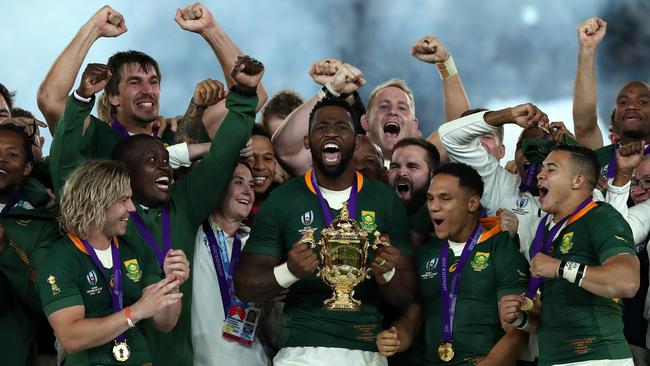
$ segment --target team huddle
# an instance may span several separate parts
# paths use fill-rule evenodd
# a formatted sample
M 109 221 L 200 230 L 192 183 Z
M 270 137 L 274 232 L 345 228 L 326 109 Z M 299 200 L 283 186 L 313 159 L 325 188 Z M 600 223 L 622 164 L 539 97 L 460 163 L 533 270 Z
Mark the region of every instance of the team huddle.
M 46 122 L 13 105 L 15 93 L 0 85 L 0 355 L 6 365 L 595 365 L 646 365 L 647 347 L 648 241 L 650 226 L 650 85 L 632 80 L 620 89 L 611 117 L 609 143 L 605 145 L 597 122 L 594 60 L 608 23 L 595 16 L 578 25 L 579 52 L 573 103 L 574 133 L 530 103 L 497 110 L 472 109 L 452 56 L 440 40 L 427 35 L 413 45 L 411 55 L 432 67 L 443 81 L 445 122 L 431 136 L 422 137 L 413 94 L 404 80 L 394 78 L 374 87 L 365 103 L 358 92 L 367 83 L 361 70 L 334 57 L 317 61 L 307 71 L 317 85 L 315 95 L 306 100 L 287 90 L 268 98 L 263 85 L 264 64 L 242 52 L 205 6 L 198 3 L 176 10 L 175 19 L 181 29 L 201 35 L 213 51 L 226 84 L 210 79 L 198 83 L 183 116 L 159 116 L 162 76 L 156 59 L 135 49 L 114 53 L 105 64 L 83 62 L 95 40 L 119 36 L 127 31 L 125 17 L 107 5 L 90 17 L 55 61 L 38 91 L 38 106 Z M 505 163 L 504 127 L 507 123 L 521 127 L 513 161 Z M 44 156 L 39 128 L 49 128 L 53 138 L 48 157 Z

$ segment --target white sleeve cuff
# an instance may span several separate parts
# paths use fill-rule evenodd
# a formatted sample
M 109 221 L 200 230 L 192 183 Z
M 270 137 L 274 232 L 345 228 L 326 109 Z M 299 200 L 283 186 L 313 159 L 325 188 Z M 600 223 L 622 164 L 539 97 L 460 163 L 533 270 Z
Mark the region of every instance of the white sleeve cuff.
M 73 91 L 73 97 L 77 100 L 84 103 L 89 103 L 93 100 L 93 96 L 89 97 L 90 98 L 85 98 L 79 95 L 76 91 Z
M 275 267 L 273 271 L 275 278 L 279 285 L 285 288 L 289 288 L 291 285 L 299 280 L 299 278 L 295 277 L 288 268 L 287 262 Z
M 181 143 L 168 146 L 167 148 L 169 155 L 169 163 L 172 169 L 177 169 L 181 167 L 188 167 L 192 164 L 189 155 L 189 149 L 188 144 L 184 142 L 185 143 Z
M 607 191 L 610 192 L 617 194 L 629 194 L 631 181 L 628 180 L 628 182 L 622 186 L 614 186 L 613 183 L 613 179 L 608 179 L 607 186 Z

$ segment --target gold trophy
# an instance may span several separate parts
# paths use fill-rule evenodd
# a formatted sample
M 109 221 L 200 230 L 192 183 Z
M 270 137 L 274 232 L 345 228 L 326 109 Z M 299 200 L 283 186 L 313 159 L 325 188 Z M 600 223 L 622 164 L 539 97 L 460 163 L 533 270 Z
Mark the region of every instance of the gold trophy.
M 360 228 L 359 224 L 354 220 L 349 218 L 347 202 L 344 202 L 339 216 L 334 219 L 331 226 L 322 230 L 320 238 L 317 244 L 313 237 L 313 229 L 306 233 L 301 242 L 313 248 L 317 245 L 321 246 L 320 256 L 321 264 L 317 274 L 334 292 L 332 297 L 324 301 L 324 309 L 328 311 L 359 311 L 361 307 L 361 301 L 353 298 L 355 287 L 365 279 L 370 278 L 371 268 L 367 268 L 367 259 L 369 246 L 376 250 L 381 246 L 389 246 L 389 244 L 379 240 L 380 235 L 379 231 L 374 231 L 375 240 L 372 245 L 368 241 L 368 233 Z

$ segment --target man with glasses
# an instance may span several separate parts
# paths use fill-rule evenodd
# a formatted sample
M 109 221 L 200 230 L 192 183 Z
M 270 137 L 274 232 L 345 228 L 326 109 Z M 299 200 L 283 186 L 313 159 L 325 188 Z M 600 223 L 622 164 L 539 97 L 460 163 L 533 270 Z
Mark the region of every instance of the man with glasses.
M 650 198 L 650 155 L 646 155 L 642 161 L 639 165 L 635 170 L 631 181 L 630 192 L 630 198 L 634 203 L 635 205 L 644 202 Z

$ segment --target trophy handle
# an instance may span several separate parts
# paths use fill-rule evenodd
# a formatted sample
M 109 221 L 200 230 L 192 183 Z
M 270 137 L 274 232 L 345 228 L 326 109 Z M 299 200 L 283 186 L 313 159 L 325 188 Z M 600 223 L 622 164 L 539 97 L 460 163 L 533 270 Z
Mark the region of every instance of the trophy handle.
M 390 243 L 383 241 L 380 240 L 381 234 L 379 231 L 374 231 L 373 235 L 375 236 L 375 240 L 373 242 L 371 246 L 373 250 L 376 250 L 380 248 L 381 247 L 389 247 L 391 246 Z
M 298 243 L 307 245 L 309 247 L 313 249 L 315 248 L 317 244 L 314 238 L 314 234 L 316 229 L 312 228 L 308 228 L 299 240 Z

